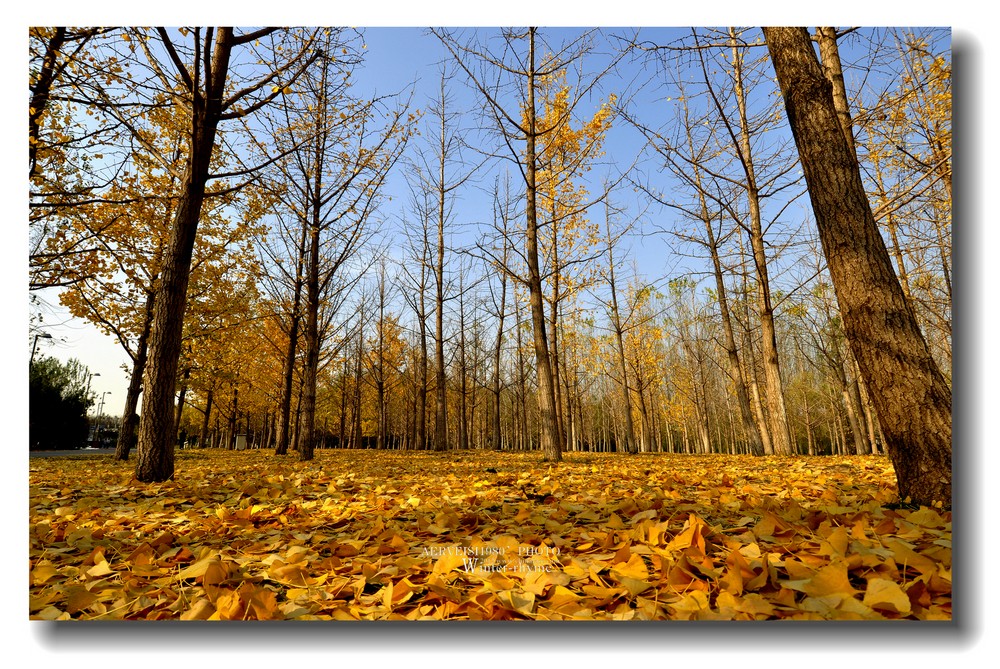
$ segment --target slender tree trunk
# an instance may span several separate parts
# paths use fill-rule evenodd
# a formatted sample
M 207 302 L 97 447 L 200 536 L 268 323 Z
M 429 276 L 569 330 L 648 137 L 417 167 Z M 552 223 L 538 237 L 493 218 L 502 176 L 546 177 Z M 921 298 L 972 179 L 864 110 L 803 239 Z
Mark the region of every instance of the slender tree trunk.
M 718 251 L 718 247 L 710 221 L 706 215 L 705 223 L 716 282 L 717 293 L 724 336 L 724 346 L 729 364 L 731 378 L 736 391 L 744 432 L 748 439 L 751 454 L 760 456 L 765 454 L 763 439 L 754 418 L 738 352 L 728 303 L 727 292 Z M 702 196 L 702 212 L 707 215 L 707 207 Z
M 742 81 L 742 57 L 735 45 L 733 51 L 733 64 L 735 95 L 740 118 L 739 151 L 746 179 L 745 187 L 749 208 L 751 229 L 750 237 L 758 289 L 758 306 L 761 325 L 761 351 L 764 374 L 764 384 L 773 450 L 779 455 L 788 455 L 792 453 L 789 435 L 773 315 L 760 205 L 760 191 L 757 183 L 746 104 L 746 96 Z
M 296 265 L 296 271 L 291 310 L 287 345 L 283 364 L 281 404 L 280 402 L 275 455 L 286 455 L 289 444 L 290 423 L 293 387 L 293 379 L 298 348 L 301 311 L 302 274 L 305 258 L 305 249 L 308 226 L 302 223 Z
M 873 399 L 897 477 L 900 496 L 922 504 L 951 504 L 951 391 L 934 360 L 895 275 L 888 252 L 870 208 L 858 167 L 839 123 L 828 80 L 824 76 L 804 28 L 764 28 L 764 32 L 807 183 L 819 233 L 840 308 L 845 333 Z
M 458 449 L 463 450 L 469 449 L 468 394 L 468 369 L 466 343 L 465 297 L 464 290 L 464 269 L 460 269 L 459 282 L 459 323 L 458 374 L 459 379 L 458 414 L 457 428 L 458 432 Z
M 837 40 L 836 29 L 832 27 L 818 27 L 817 32 L 817 38 L 824 75 L 831 84 L 831 90 L 833 102 L 841 129 L 849 146 L 850 153 L 857 160 L 855 139 L 853 133 L 851 116 Z
M 206 406 L 199 439 L 199 448 L 205 448 L 209 439 L 209 429 L 210 421 L 213 405 L 214 389 L 209 389 L 206 396 Z
M 529 28 L 529 51 L 526 110 L 528 130 L 526 141 L 525 165 L 526 191 L 526 257 L 528 268 L 528 289 L 538 381 L 539 429 L 540 445 L 545 462 L 557 462 L 562 460 L 561 445 L 558 438 L 553 378 L 547 337 L 541 274 L 539 262 L 538 225 L 536 205 L 536 143 L 535 90 L 536 83 L 535 60 L 535 28 Z
M 631 395 L 628 383 L 628 372 L 623 337 L 623 326 L 618 303 L 614 266 L 613 250 L 610 240 L 610 230 L 608 247 L 609 261 L 609 282 L 611 293 L 611 322 L 615 339 L 618 366 L 621 377 L 625 431 L 625 451 L 634 454 L 637 450 L 634 425 L 633 421 Z
M 139 396 L 142 390 L 142 381 L 147 359 L 148 347 L 148 340 L 152 323 L 155 292 L 151 290 L 147 295 L 143 326 L 137 345 L 135 357 L 124 409 L 122 414 L 114 460 L 119 461 L 127 461 L 131 450 L 136 445 L 139 420 L 136 412 Z
M 507 285 L 506 274 L 500 271 L 501 290 L 499 308 L 498 306 L 497 330 L 493 356 L 494 367 L 493 372 L 493 408 L 491 449 L 500 451 L 503 447 L 501 429 L 501 359 L 504 336 L 504 330 L 506 303 Z M 507 239 L 504 235 L 502 261 L 506 266 L 507 260 Z
M 231 450 L 235 448 L 238 417 L 238 387 L 233 387 L 233 397 L 231 410 L 228 423 L 227 450 Z
M 300 461 L 311 461 L 314 456 L 315 417 L 319 352 L 319 336 L 318 319 L 320 298 L 319 293 L 320 230 L 318 209 L 313 210 L 314 221 L 310 227 L 309 250 L 305 282 L 306 294 L 305 325 L 304 331 L 305 357 L 303 368 L 303 379 L 299 409 L 300 421 L 296 437 Z
M 415 445 L 418 450 L 425 450 L 427 442 L 427 430 L 426 426 L 427 402 L 428 368 L 427 339 L 425 291 L 422 279 L 419 294 L 420 313 L 418 317 L 419 335 L 419 347 L 416 384 L 415 435 Z
M 176 415 L 173 428 L 173 438 L 176 442 L 180 427 L 185 403 L 186 395 L 188 388 L 188 380 L 190 376 L 190 370 L 188 367 L 184 373 L 178 398 L 176 411 Z

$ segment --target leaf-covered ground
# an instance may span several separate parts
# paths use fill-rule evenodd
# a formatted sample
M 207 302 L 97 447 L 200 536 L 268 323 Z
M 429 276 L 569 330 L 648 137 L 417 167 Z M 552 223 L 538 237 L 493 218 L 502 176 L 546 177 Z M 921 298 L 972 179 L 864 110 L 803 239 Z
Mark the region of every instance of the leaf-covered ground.
M 319 451 L 311 464 L 259 452 L 179 451 L 176 481 L 149 485 L 132 481 L 132 467 L 101 456 L 30 460 L 30 617 L 34 619 L 700 619 L 951 619 L 951 513 L 928 508 L 897 508 L 892 469 L 886 458 L 763 458 L 708 456 L 567 454 L 565 463 L 549 467 L 537 453 L 409 453 L 366 451 Z

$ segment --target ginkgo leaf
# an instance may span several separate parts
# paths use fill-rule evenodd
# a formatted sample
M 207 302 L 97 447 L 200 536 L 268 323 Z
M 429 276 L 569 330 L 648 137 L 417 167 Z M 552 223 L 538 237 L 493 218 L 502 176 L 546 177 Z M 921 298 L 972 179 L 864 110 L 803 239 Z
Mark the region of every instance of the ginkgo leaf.
M 911 602 L 907 595 L 896 582 L 879 578 L 875 578 L 868 581 L 864 596 L 863 603 L 871 608 L 885 610 L 905 615 L 911 613 Z
M 535 608 L 535 594 L 528 592 L 519 592 L 512 590 L 503 591 L 497 592 L 497 598 L 505 607 L 527 616 L 532 616 Z
M 838 595 L 852 598 L 858 591 L 851 585 L 846 566 L 843 562 L 831 564 L 817 571 L 811 578 L 793 581 L 788 581 L 781 584 L 785 587 L 801 591 L 812 597 L 822 597 L 830 595 Z

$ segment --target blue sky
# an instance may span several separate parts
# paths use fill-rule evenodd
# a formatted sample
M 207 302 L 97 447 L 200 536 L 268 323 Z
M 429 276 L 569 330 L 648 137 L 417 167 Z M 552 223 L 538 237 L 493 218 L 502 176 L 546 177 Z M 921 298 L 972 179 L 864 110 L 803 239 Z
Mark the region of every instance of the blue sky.
M 437 93 L 441 60 L 448 60 L 446 51 L 438 39 L 422 28 L 363 28 L 367 46 L 365 65 L 357 73 L 357 91 L 384 94 L 414 89 L 413 103 L 417 108 L 426 105 Z M 96 395 L 109 391 L 106 407 L 111 414 L 119 412 L 125 397 L 127 376 L 121 367 L 129 362 L 118 344 L 80 321 L 66 321 L 56 313 L 46 319 L 46 325 L 57 339 L 39 341 L 39 352 L 62 358 L 76 357 L 101 376 L 93 381 Z M 617 252 L 619 257 L 631 254 L 648 280 L 657 280 L 679 274 L 690 259 L 670 252 L 669 239 L 662 235 L 641 236 L 636 234 Z M 617 166 L 626 166 L 636 159 L 641 143 L 638 133 L 623 122 L 617 122 L 606 139 L 607 161 L 612 172 Z M 472 184 L 460 194 L 461 202 L 455 217 L 456 229 L 476 234 L 475 224 L 490 222 L 489 199 Z M 616 194 L 616 203 L 628 205 L 634 213 L 643 211 L 646 218 L 641 224 L 648 232 L 651 223 L 669 228 L 676 214 L 654 207 L 644 211 L 643 201 L 628 187 Z M 609 77 L 600 95 L 584 104 L 584 111 L 592 113 L 611 91 L 621 96 L 637 75 L 640 81 L 651 73 L 638 64 L 625 67 L 620 78 Z M 392 227 L 406 214 L 407 188 L 400 169 L 396 171 L 386 189 L 394 198 L 381 212 Z M 458 71 L 449 86 L 457 110 L 468 112 L 467 125 L 475 122 L 474 111 L 482 102 L 467 86 L 465 75 Z M 644 93 L 646 101 L 640 107 L 650 125 L 659 125 L 670 111 L 662 99 L 670 93 L 649 86 Z M 644 28 L 643 37 L 661 45 L 688 31 L 668 28 Z M 565 28 L 554 30 L 542 29 L 542 35 L 557 45 L 562 38 L 579 35 L 580 29 Z M 603 218 L 603 206 L 598 206 L 590 215 L 595 221 Z M 477 183 L 488 188 L 493 179 L 485 174 Z M 646 164 L 646 168 L 656 177 L 655 165 Z M 44 296 L 51 302 L 56 302 L 56 296 L 50 293 Z M 608 29 L 607 34 L 621 34 L 624 30 Z M 497 32 L 489 29 L 481 32 L 487 36 Z M 799 206 L 808 206 L 804 199 Z

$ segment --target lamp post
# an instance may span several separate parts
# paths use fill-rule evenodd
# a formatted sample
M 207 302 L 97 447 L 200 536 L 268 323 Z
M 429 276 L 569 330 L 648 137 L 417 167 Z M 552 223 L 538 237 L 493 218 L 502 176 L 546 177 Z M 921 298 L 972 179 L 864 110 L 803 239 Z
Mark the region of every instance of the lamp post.
M 111 394 L 111 391 L 106 391 L 102 393 L 100 405 L 97 419 L 96 424 L 97 431 L 96 436 L 99 444 L 100 442 L 100 426 L 102 421 L 103 413 L 103 408 L 105 400 L 105 396 L 108 394 Z
M 33 361 L 37 346 L 38 340 L 39 338 L 43 338 L 52 339 L 52 335 L 48 333 L 42 332 L 35 335 L 30 359 L 30 364 L 33 364 Z
M 96 376 L 100 376 L 100 373 L 90 373 L 88 376 L 88 381 L 87 388 L 85 396 L 85 401 L 89 399 L 91 383 L 92 378 Z M 89 441 L 92 443 L 94 438 L 95 430 L 93 426 L 90 431 Z

